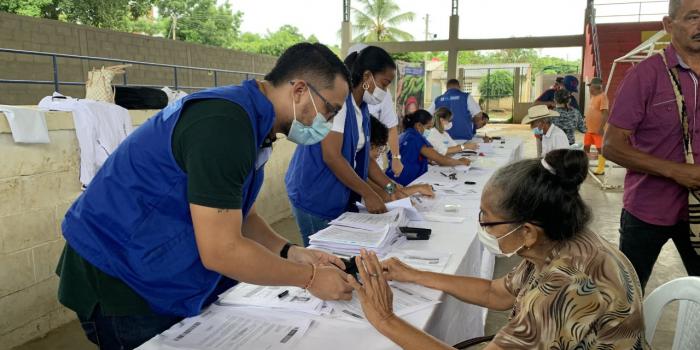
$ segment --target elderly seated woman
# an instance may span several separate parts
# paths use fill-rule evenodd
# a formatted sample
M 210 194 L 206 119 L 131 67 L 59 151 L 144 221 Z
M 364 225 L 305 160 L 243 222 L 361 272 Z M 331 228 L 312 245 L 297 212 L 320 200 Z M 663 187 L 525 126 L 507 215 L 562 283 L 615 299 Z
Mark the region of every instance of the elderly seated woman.
M 357 292 L 367 318 L 378 331 L 405 349 L 451 349 L 447 345 L 398 318 L 392 311 L 392 294 L 386 280 L 415 283 L 443 291 L 465 302 L 497 310 L 513 309 L 509 321 L 497 333 L 485 349 L 650 349 L 645 339 L 640 284 L 631 264 L 619 250 L 587 227 L 592 214 L 577 190 L 587 175 L 588 160 L 584 152 L 575 150 L 556 150 L 548 153 L 544 159 L 520 161 L 498 170 L 486 185 L 481 200 L 479 239 L 488 250 L 499 256 L 519 255 L 524 258 L 521 264 L 504 277 L 493 280 L 428 272 L 416 270 L 395 259 L 379 262 L 375 254 L 364 252 L 357 259 L 362 285 L 349 275 L 348 280 Z

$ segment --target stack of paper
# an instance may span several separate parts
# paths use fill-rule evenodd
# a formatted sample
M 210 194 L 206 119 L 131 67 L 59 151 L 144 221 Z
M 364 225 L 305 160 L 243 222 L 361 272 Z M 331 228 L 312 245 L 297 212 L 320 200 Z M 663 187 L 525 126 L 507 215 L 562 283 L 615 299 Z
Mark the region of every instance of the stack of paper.
M 383 228 L 370 230 L 341 226 L 332 225 L 327 228 L 318 232 L 310 237 L 310 248 L 320 249 L 336 255 L 345 256 L 352 256 L 359 255 L 361 249 L 365 249 L 373 251 L 380 256 L 384 256 L 394 247 L 399 245 L 405 241 L 404 236 L 399 236 L 397 228 L 392 226 L 384 226 Z
M 322 315 L 330 312 L 322 300 L 312 295 L 302 288 L 292 287 L 261 286 L 244 283 L 240 284 L 221 295 L 218 303 L 222 305 L 230 305 L 260 307 L 302 312 L 317 315 Z
M 408 217 L 404 208 L 397 208 L 383 214 L 357 213 L 351 212 L 347 212 L 329 223 L 332 225 L 368 230 L 381 230 L 385 227 L 396 227 L 405 226 L 408 222 Z
M 405 214 L 409 221 L 422 221 L 423 219 L 422 215 L 415 209 L 410 197 L 402 199 L 386 203 L 385 202 L 386 209 L 392 211 L 399 208 L 404 209 Z M 366 208 L 363 203 L 357 202 L 356 204 L 358 208 L 361 212 L 367 212 Z

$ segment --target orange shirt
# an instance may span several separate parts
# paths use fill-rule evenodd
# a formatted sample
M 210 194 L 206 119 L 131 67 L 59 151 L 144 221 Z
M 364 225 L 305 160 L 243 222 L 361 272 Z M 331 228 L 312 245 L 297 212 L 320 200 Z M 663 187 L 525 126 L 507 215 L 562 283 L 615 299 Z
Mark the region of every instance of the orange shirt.
M 609 109 L 608 105 L 609 103 L 607 97 L 604 93 L 602 93 L 596 96 L 591 96 L 589 105 L 585 113 L 585 117 L 587 132 L 590 133 L 598 134 L 601 127 L 602 121 L 603 123 L 602 111 Z

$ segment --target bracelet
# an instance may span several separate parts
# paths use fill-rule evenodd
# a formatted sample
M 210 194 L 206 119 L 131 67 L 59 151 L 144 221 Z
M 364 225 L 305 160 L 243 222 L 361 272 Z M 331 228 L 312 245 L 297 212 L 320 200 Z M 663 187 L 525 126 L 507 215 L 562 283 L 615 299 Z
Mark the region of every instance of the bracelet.
M 312 268 L 312 274 L 311 278 L 307 284 L 305 285 L 303 289 L 308 290 L 308 288 L 310 288 L 314 281 L 316 276 L 317 270 L 316 266 L 315 264 L 311 264 Z
M 401 160 L 401 155 L 396 155 L 392 157 L 392 159 L 396 159 Z

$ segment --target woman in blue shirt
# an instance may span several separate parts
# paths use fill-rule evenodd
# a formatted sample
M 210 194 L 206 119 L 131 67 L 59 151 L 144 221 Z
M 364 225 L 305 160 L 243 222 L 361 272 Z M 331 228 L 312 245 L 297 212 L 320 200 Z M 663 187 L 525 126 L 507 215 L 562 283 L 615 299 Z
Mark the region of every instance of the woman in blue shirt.
M 400 152 L 404 168 L 400 176 L 396 177 L 391 169 L 387 169 L 386 174 L 400 184 L 405 186 L 409 184 L 426 172 L 428 168 L 428 161 L 441 166 L 450 166 L 469 165 L 470 161 L 466 158 L 455 159 L 438 153 L 427 140 L 425 136 L 434 125 L 433 116 L 425 110 L 421 109 L 413 113 L 406 115 L 403 120 L 404 131 L 399 138 Z
M 304 244 L 308 245 L 308 237 L 318 231 L 328 226 L 329 222 L 349 210 L 353 210 L 355 201 L 363 199 L 368 210 L 373 213 L 382 213 L 387 211 L 381 196 L 375 192 L 367 182 L 368 178 L 381 185 L 388 192 L 400 191 L 374 161 L 369 161 L 370 137 L 370 120 L 367 104 L 380 104 L 385 96 L 387 87 L 394 80 L 396 73 L 396 66 L 390 55 L 379 47 L 370 46 L 357 53 L 353 53 L 346 58 L 345 63 L 351 73 L 352 87 L 344 105 L 334 119 L 331 131 L 321 143 L 309 146 L 297 146 L 286 175 L 285 181 L 293 213 L 301 232 Z

